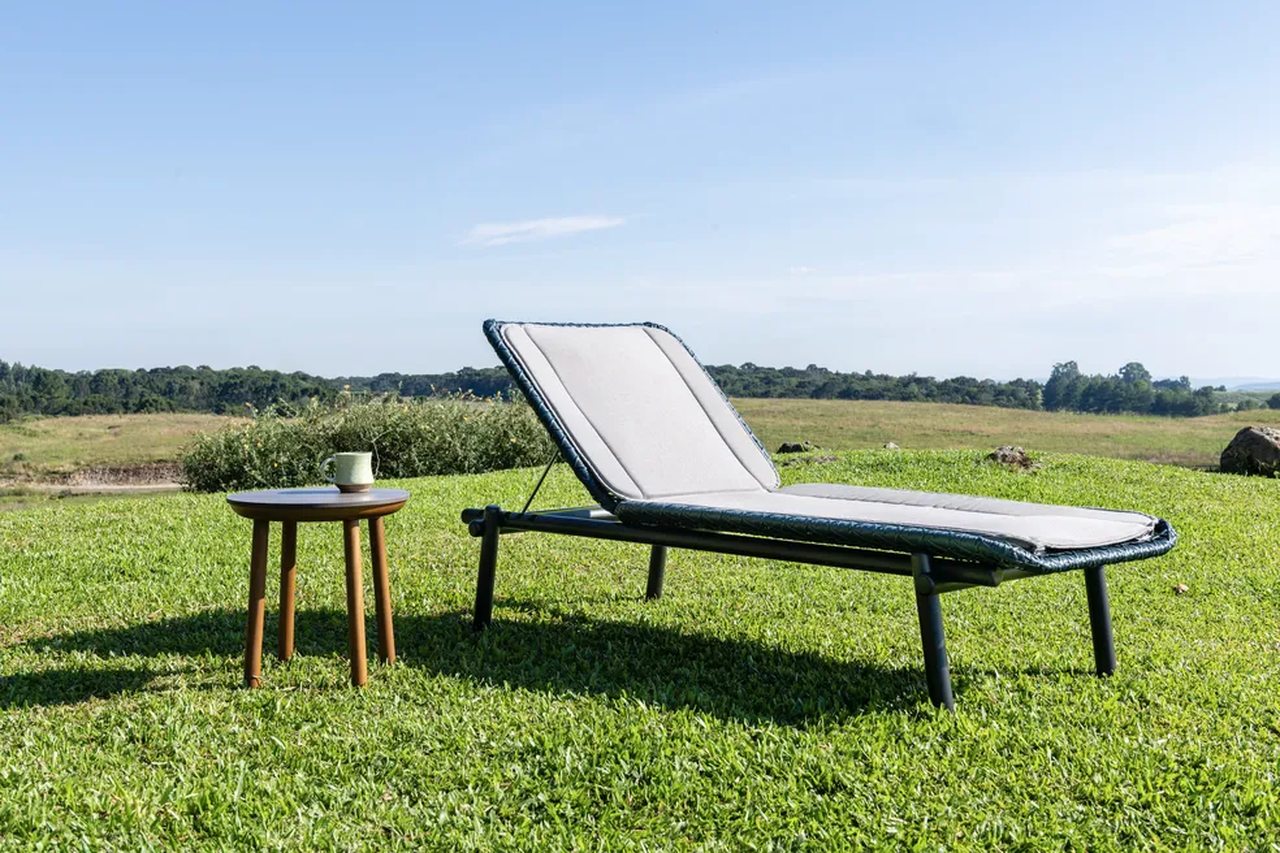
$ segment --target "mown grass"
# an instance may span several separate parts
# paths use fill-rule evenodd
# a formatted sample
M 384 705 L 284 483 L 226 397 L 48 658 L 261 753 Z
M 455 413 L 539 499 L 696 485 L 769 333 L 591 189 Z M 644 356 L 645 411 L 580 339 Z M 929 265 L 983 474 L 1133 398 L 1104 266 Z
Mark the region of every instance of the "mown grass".
M 1076 573 L 951 594 L 943 600 L 959 707 L 954 717 L 927 705 L 911 587 L 906 579 L 674 551 L 663 600 L 644 603 L 644 548 L 528 534 L 503 538 L 494 626 L 479 638 L 468 629 L 477 547 L 456 518 L 463 506 L 520 502 L 537 475 L 533 470 L 403 481 L 414 499 L 387 522 L 400 663 L 374 668 L 366 691 L 348 688 L 339 528 L 305 524 L 300 535 L 298 657 L 287 666 L 269 661 L 262 690 L 239 688 L 250 526 L 216 496 L 180 495 L 70 507 L 52 505 L 0 517 L 0 840 L 60 847 L 406 846 L 443 849 L 584 848 L 1091 847 L 1263 848 L 1280 832 L 1280 483 L 1135 463 L 1050 455 L 1037 473 L 1019 474 L 979 463 L 977 452 L 863 452 L 784 468 L 787 481 L 826 480 L 947 490 L 1077 504 L 1141 508 L 1171 518 L 1183 539 L 1172 555 L 1109 572 L 1120 671 L 1108 681 L 1093 677 L 1083 584 Z M 584 501 L 579 485 L 558 465 L 539 505 Z
M 1204 467 L 1216 466 L 1222 450 L 1240 428 L 1250 425 L 1280 425 L 1280 410 L 1258 410 L 1195 418 L 1175 418 L 1129 415 L 1092 415 L 942 404 L 860 401 L 769 399 L 735 399 L 733 403 L 771 451 L 781 443 L 807 440 L 822 447 L 837 450 L 878 448 L 891 441 L 907 449 L 991 449 L 1002 444 L 1018 444 L 1030 449 Z
M 14 486 L 0 488 L 0 512 L 34 508 L 51 501 L 56 501 L 71 505 L 81 505 L 106 500 L 115 500 L 138 496 L 134 493 L 122 492 L 101 493 L 97 492 L 83 493 L 72 491 L 62 493 L 37 487 Z

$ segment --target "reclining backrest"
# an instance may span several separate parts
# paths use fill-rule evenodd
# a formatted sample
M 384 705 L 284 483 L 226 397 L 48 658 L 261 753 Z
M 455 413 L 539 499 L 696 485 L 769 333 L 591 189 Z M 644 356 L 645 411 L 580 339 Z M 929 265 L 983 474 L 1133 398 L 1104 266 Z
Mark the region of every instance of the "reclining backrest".
M 586 325 L 507 322 L 486 321 L 485 334 L 594 498 L 611 510 L 619 500 L 664 497 L 703 492 L 772 490 L 779 486 L 778 472 L 762 446 L 686 346 L 667 329 L 652 324 Z

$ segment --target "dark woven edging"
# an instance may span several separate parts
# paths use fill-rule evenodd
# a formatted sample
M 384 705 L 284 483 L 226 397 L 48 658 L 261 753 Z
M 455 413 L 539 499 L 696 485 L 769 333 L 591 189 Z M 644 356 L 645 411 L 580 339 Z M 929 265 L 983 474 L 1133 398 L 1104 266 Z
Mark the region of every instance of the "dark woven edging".
M 496 353 L 550 435 L 566 461 L 593 498 L 604 508 L 612 511 L 622 498 L 608 489 L 589 466 L 549 405 L 515 354 L 507 345 L 501 334 L 501 327 L 512 322 L 489 319 L 483 322 L 483 331 Z
M 489 318 L 483 324 L 484 334 L 516 384 L 526 397 L 572 469 L 593 497 L 605 508 L 611 510 L 625 498 L 612 492 L 597 475 L 577 448 L 552 408 L 544 398 L 518 358 L 502 337 L 502 327 L 509 325 L 530 325 L 587 328 L 646 327 L 661 331 L 669 335 L 683 347 L 704 374 L 754 443 L 777 477 L 777 469 L 764 446 L 690 348 L 681 338 L 665 326 L 651 322 L 619 323 L 583 323 L 527 321 L 503 321 Z
M 1173 548 L 1178 538 L 1168 521 L 1158 519 L 1150 540 L 1087 549 L 1036 553 L 996 537 L 973 533 L 918 526 L 886 524 L 730 509 L 716 509 L 687 504 L 645 501 L 623 501 L 612 509 L 623 523 L 749 534 L 805 542 L 855 546 L 960 559 L 1044 573 L 1051 573 L 1107 565 L 1159 556 Z

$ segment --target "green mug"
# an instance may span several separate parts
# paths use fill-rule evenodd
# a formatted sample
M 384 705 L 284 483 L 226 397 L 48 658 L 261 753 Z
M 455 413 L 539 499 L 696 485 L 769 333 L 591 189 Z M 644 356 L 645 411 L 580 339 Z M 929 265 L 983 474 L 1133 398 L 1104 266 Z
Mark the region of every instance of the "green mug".
M 341 492 L 347 493 L 368 491 L 374 483 L 371 452 L 342 452 L 329 457 L 320 464 L 321 475 L 329 483 L 336 485 Z

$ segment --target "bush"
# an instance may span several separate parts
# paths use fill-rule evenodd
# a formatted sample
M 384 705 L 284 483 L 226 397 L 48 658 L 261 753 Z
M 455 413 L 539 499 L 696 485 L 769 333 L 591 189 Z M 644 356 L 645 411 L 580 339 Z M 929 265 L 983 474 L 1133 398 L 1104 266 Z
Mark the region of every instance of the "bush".
M 478 472 L 543 464 L 550 460 L 554 447 L 531 409 L 522 401 L 508 403 L 461 396 L 417 401 L 392 398 L 359 402 L 342 399 L 332 405 L 311 404 L 299 413 L 274 410 L 257 415 L 250 423 L 199 436 L 181 455 L 182 476 L 186 489 L 204 492 L 300 486 L 321 482 L 319 463 L 334 452 L 373 451 L 375 477 L 393 478 Z
M 1273 394 L 1268 400 L 1267 404 L 1270 409 L 1276 410 L 1280 410 L 1280 393 Z

